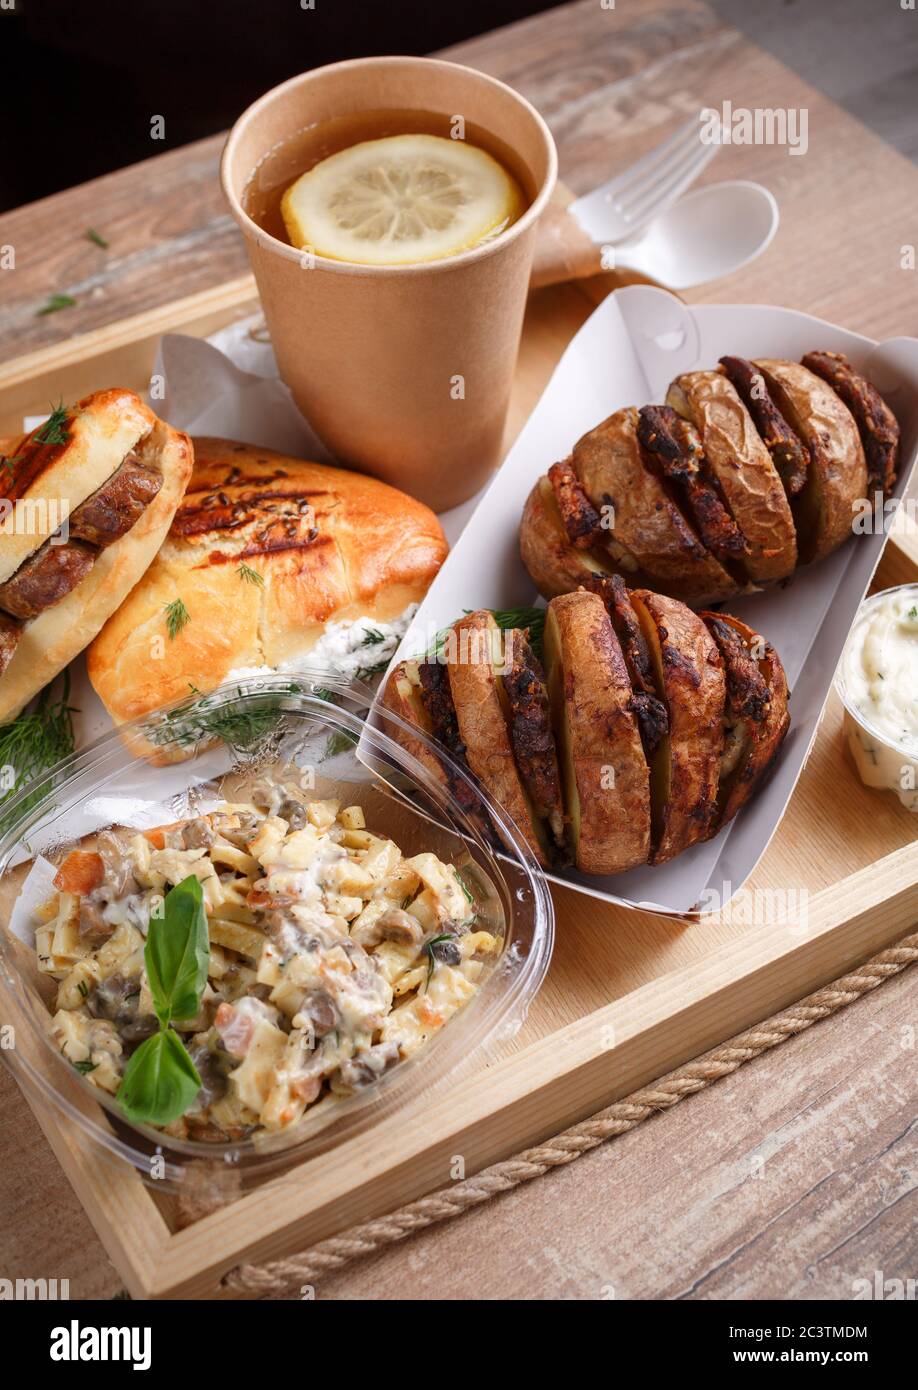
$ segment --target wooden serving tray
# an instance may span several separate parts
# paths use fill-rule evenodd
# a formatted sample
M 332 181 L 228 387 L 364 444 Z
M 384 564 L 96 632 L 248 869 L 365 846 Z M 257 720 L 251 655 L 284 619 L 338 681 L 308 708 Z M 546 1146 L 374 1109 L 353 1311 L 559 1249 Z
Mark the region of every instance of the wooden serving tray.
M 840 703 L 832 694 L 810 757 L 782 825 L 746 888 L 808 894 L 807 926 L 749 924 L 737 910 L 689 924 L 612 906 L 562 888 L 554 889 L 558 938 L 549 974 L 518 1035 L 489 1049 L 488 1059 L 446 1092 L 417 1100 L 373 1128 L 304 1163 L 183 1228 L 173 1200 L 145 1186 L 133 1168 L 100 1161 L 72 1127 L 27 1096 L 49 1141 L 133 1297 L 207 1297 L 218 1293 L 221 1276 L 236 1264 L 278 1258 L 451 1181 L 459 1155 L 467 1174 L 549 1136 L 817 988 L 895 939 L 918 920 L 918 821 L 889 794 L 869 791 L 858 780 L 843 742 Z M 45 413 L 50 402 L 114 384 L 146 389 L 160 334 L 175 331 L 205 335 L 257 308 L 249 277 L 0 366 L 0 435 L 20 432 L 23 415 Z M 615 283 L 610 276 L 540 291 L 530 298 L 508 431 L 508 445 L 537 401 L 563 349 L 597 302 Z M 918 542 L 901 532 L 890 538 L 876 577 L 877 588 L 918 580 Z M 0 895 L 0 913 L 8 912 L 12 882 Z M 28 1048 L 28 1031 L 17 1029 L 17 1047 Z

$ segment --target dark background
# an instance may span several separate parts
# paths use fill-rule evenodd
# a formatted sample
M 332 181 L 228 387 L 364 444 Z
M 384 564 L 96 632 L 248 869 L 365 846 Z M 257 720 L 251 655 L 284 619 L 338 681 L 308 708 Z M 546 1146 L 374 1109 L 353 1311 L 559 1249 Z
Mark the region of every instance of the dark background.
M 293 74 L 342 58 L 391 53 L 423 54 L 553 7 L 559 0 L 315 0 L 315 10 L 303 10 L 298 0 L 6 0 L 14 9 L 0 9 L 0 120 L 4 137 L 0 159 L 0 210 L 25 203 L 158 153 L 226 129 L 257 95 Z M 150 144 L 150 118 L 156 113 L 166 117 L 166 141 Z
M 315 0 L 315 10 L 302 10 L 299 0 L 0 0 L 0 210 L 26 203 L 120 167 L 228 128 L 254 97 L 293 74 L 341 58 L 398 52 L 424 54 L 554 7 L 560 0 Z M 918 85 L 918 12 L 901 10 L 900 0 L 707 0 L 724 22 L 734 25 L 848 109 L 907 156 L 918 162 L 918 124 L 914 104 Z M 150 117 L 166 116 L 166 140 L 150 143 Z M 646 23 L 665 26 L 665 18 L 648 10 Z M 643 0 L 617 0 L 639 11 Z

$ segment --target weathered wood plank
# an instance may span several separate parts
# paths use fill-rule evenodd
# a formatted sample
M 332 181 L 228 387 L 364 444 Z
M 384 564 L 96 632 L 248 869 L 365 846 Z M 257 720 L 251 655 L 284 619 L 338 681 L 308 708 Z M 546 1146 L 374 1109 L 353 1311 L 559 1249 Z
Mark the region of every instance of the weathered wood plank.
M 316 1293 L 323 1299 L 399 1298 L 450 1299 L 468 1293 L 479 1299 L 853 1299 L 857 1278 L 914 1278 L 918 1263 L 918 1069 L 915 1065 L 914 1021 L 918 1004 L 918 973 L 912 971 L 840 1014 L 742 1068 L 734 1076 L 569 1166 L 322 1281 Z

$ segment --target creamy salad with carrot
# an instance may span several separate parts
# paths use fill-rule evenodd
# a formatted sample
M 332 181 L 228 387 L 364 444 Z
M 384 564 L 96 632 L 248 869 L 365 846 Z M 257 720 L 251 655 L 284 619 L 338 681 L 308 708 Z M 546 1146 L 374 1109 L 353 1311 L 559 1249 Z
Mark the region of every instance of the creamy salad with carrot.
M 256 1133 L 284 1131 L 305 1115 L 373 1084 L 391 1068 L 418 1051 L 479 990 L 486 965 L 501 949 L 498 936 L 478 929 L 471 896 L 457 869 L 428 851 L 406 857 L 394 841 L 367 828 L 361 806 L 307 799 L 294 785 L 265 786 L 249 801 L 223 804 L 213 812 L 140 834 L 104 832 L 90 849 L 72 849 L 57 869 L 54 895 L 39 909 L 34 941 L 40 970 L 57 981 L 52 1033 L 64 1057 L 95 1086 L 115 1096 L 125 1116 L 183 1139 L 235 1141 Z

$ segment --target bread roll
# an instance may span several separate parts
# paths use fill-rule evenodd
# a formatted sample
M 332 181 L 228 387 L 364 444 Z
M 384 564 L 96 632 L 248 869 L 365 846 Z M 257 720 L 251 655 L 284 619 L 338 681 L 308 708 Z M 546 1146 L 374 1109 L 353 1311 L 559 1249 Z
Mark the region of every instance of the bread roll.
M 40 426 L 16 446 L 0 476 L 0 499 L 8 502 L 0 531 L 0 607 L 6 615 L 3 630 L 13 638 L 0 679 L 0 723 L 11 719 L 92 640 L 147 568 L 162 543 L 192 470 L 191 441 L 157 418 L 134 391 L 118 388 L 93 393 L 70 410 L 55 413 L 56 427 Z M 80 539 L 79 515 L 94 520 L 93 539 Z M 131 490 L 130 473 L 146 480 L 145 488 Z M 52 573 L 36 573 L 40 565 Z
M 106 624 L 88 652 L 89 677 L 115 723 L 121 723 L 188 696 L 190 687 L 206 694 L 238 669 L 287 666 L 306 658 L 329 624 L 366 616 L 391 623 L 423 596 L 448 551 L 437 517 L 426 506 L 378 480 L 343 469 L 303 461 L 241 443 L 209 438 L 196 440 L 194 476 L 160 553 L 133 592 Z M 188 620 L 170 637 L 166 609 L 180 600 Z

